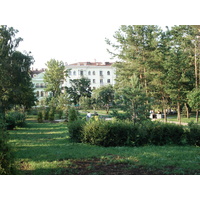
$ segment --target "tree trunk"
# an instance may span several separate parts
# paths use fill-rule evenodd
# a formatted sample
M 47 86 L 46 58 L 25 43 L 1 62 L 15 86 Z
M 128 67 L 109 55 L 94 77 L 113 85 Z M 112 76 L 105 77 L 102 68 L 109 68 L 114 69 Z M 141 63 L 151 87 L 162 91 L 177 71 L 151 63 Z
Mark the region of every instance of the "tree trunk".
M 196 110 L 196 122 L 198 123 L 199 114 L 199 110 Z
M 167 123 L 167 114 L 166 109 L 163 109 L 164 117 L 164 122 Z
M 177 102 L 177 119 L 179 122 L 180 125 L 181 123 L 181 115 L 180 102 Z
M 189 109 L 187 103 L 185 103 L 186 115 L 188 119 L 190 118 L 189 111 Z

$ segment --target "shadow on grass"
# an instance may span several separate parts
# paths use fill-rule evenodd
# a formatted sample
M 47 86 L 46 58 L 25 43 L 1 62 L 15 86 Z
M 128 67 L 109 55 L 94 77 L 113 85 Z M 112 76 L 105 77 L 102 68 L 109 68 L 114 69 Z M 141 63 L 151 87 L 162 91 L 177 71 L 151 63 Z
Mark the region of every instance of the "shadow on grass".
M 136 147 L 108 147 L 108 148 L 78 143 L 73 143 L 69 138 L 67 130 L 67 124 L 61 123 L 57 124 L 45 123 L 39 124 L 35 122 L 29 122 L 27 127 L 11 131 L 10 132 L 11 139 L 10 142 L 14 148 L 14 152 L 16 159 L 16 163 L 18 167 L 18 174 L 88 174 L 191 174 L 200 173 L 199 167 L 199 149 L 194 147 L 165 147 L 167 146 L 160 147 L 156 146 Z M 190 169 L 186 166 L 190 164 Z

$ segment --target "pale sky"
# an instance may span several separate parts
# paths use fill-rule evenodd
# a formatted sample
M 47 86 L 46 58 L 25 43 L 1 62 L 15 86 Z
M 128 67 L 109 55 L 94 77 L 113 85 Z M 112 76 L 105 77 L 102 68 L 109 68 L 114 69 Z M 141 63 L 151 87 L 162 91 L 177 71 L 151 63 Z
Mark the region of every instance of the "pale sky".
M 166 11 L 157 7 L 159 1 L 155 0 L 151 1 L 141 0 L 137 3 L 132 0 L 125 0 L 121 1 L 113 0 L 103 0 L 99 1 L 95 0 L 41 0 L 37 1 L 29 0 L 7 0 L 0 4 L 1 9 L 0 14 L 1 24 L 5 24 L 19 30 L 18 36 L 23 38 L 23 42 L 21 42 L 18 50 L 22 51 L 24 50 L 31 51 L 35 61 L 33 68 L 44 68 L 46 62 L 53 58 L 60 61 L 66 62 L 69 64 L 76 62 L 93 61 L 111 61 L 111 55 L 105 50 L 110 47 L 105 43 L 105 37 L 113 40 L 113 36 L 116 30 L 117 31 L 121 24 L 163 24 L 161 25 L 179 24 L 176 17 L 178 13 L 174 6 L 175 5 L 179 5 L 172 1 L 168 1 L 169 3 L 164 6 Z M 183 14 L 187 7 L 187 3 L 183 8 Z M 170 21 L 172 16 L 174 16 L 173 21 Z M 171 2 L 173 2 L 173 6 L 169 6 Z M 189 24 L 186 19 L 185 24 Z M 153 8 L 149 9 L 151 5 Z

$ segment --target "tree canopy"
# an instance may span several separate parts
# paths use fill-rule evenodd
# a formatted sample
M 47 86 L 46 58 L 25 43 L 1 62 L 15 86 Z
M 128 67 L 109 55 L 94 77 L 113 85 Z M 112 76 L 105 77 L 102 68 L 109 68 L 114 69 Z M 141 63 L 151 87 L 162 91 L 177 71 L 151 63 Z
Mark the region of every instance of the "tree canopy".
M 172 106 L 176 105 L 179 119 L 180 121 L 180 114 L 182 105 L 187 102 L 187 95 L 195 86 L 195 78 L 198 83 L 199 72 L 197 68 L 195 68 L 195 62 L 199 62 L 199 59 L 194 60 L 198 55 L 196 50 L 198 46 L 195 48 L 198 32 L 198 28 L 188 25 L 174 26 L 170 28 L 166 27 L 166 30 L 162 30 L 160 27 L 152 25 L 128 25 L 130 26 L 123 25 L 114 35 L 115 43 L 108 39 L 105 40 L 113 50 L 108 50 L 115 59 L 119 60 L 115 63 L 117 78 L 116 88 L 119 89 L 131 81 L 131 77 L 135 74 L 138 78 L 140 85 L 145 91 L 147 96 L 154 100 L 154 105 L 156 106 L 160 105 L 163 111 Z
M 44 82 L 45 82 L 47 86 L 45 90 L 53 93 L 53 97 L 58 97 L 61 93 L 62 88 L 62 84 L 67 76 L 68 76 L 67 71 L 65 71 L 65 67 L 63 62 L 62 61 L 58 61 L 54 59 L 52 59 L 46 63 L 47 69 L 45 72 L 44 77 Z
M 11 27 L 4 26 L 0 26 L 0 102 L 1 112 L 4 113 L 6 109 L 9 109 L 16 105 L 24 106 L 26 108 L 33 106 L 36 99 L 34 93 L 33 86 L 31 82 L 30 69 L 31 64 L 33 64 L 34 60 L 30 53 L 24 52 L 23 53 L 16 50 L 23 38 L 15 38 L 18 31 Z

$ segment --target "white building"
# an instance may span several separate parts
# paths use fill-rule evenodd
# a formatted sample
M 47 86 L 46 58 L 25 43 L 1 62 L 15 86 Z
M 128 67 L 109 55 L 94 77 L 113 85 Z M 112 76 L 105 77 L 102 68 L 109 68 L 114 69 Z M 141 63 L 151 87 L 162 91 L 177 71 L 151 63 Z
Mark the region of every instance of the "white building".
M 83 77 L 88 78 L 90 81 L 92 90 L 102 86 L 110 84 L 113 85 L 115 84 L 115 77 L 116 77 L 115 73 L 115 69 L 116 68 L 112 67 L 112 63 L 108 62 L 77 62 L 79 63 L 69 64 L 71 65 L 66 65 L 66 69 L 69 70 L 69 76 L 64 83 L 65 86 L 70 87 L 70 78 L 71 80 L 75 79 L 79 79 Z
M 91 89 L 95 89 L 102 86 L 110 84 L 113 85 L 115 84 L 115 69 L 116 68 L 112 67 L 112 63 L 106 62 L 77 62 L 79 63 L 69 64 L 71 65 L 66 65 L 66 70 L 70 70 L 69 73 L 69 77 L 66 78 L 66 79 L 61 86 L 62 88 L 67 87 L 65 86 L 70 87 L 70 79 L 79 79 L 83 77 L 87 78 L 90 80 L 91 84 Z M 45 72 L 45 69 L 41 69 L 43 70 L 38 70 L 32 71 L 31 75 L 32 77 L 32 81 L 38 101 L 39 106 L 44 104 L 44 102 L 45 98 L 52 95 L 51 91 L 50 93 L 45 91 L 46 85 L 45 85 L 43 77 Z

